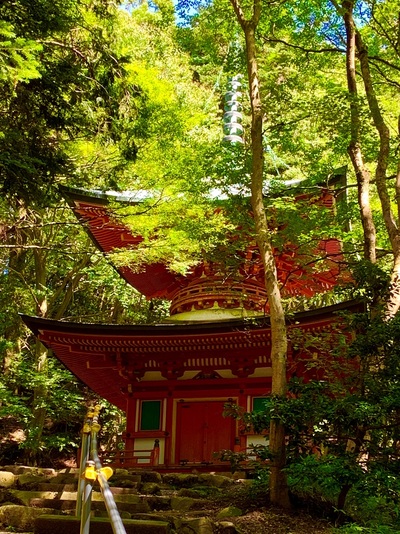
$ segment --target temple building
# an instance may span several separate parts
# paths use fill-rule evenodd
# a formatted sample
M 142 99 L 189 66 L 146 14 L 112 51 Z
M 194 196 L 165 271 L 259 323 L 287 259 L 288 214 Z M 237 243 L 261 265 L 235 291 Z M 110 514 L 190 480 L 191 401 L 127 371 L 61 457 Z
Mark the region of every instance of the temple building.
M 185 275 L 176 275 L 161 263 L 150 264 L 138 271 L 128 266 L 118 268 L 120 275 L 138 291 L 149 299 L 162 298 L 170 301 L 170 316 L 165 323 L 154 325 L 105 325 L 66 322 L 23 316 L 23 320 L 45 346 L 75 375 L 99 395 L 126 412 L 126 424 L 124 456 L 125 465 L 194 466 L 218 464 L 218 451 L 246 449 L 250 444 L 265 443 L 265 437 L 255 435 L 242 428 L 236 420 L 223 416 L 224 405 L 232 402 L 246 411 L 260 409 L 271 390 L 271 343 L 267 296 L 264 285 L 264 274 L 257 248 L 253 244 L 243 256 L 243 261 L 233 276 L 221 272 L 221 267 L 205 261 Z M 116 249 L 136 246 L 142 239 L 116 218 L 112 207 L 117 202 L 129 205 L 130 199 L 125 195 L 90 194 L 84 191 L 64 188 L 63 194 L 99 249 L 106 254 Z M 317 245 L 318 255 L 325 257 L 324 269 L 302 268 L 293 247 L 288 245 L 274 252 L 283 295 L 308 297 L 333 289 L 340 276 L 341 246 L 337 239 L 322 239 Z M 289 339 L 308 335 L 316 337 L 322 333 L 332 336 L 332 343 L 340 331 L 340 318 L 336 312 L 349 306 L 342 304 L 293 314 L 288 321 Z M 287 376 L 308 376 L 307 361 L 319 359 L 321 349 L 289 342 Z M 327 186 L 321 190 L 320 204 L 331 208 L 334 202 L 333 191 Z M 153 450 L 156 441 L 157 457 L 145 452 Z

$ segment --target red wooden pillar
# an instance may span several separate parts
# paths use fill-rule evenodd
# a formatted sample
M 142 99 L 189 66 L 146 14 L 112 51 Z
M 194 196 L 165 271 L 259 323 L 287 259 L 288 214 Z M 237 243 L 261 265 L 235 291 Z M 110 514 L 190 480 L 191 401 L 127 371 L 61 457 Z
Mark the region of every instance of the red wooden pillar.
M 126 420 L 125 445 L 125 451 L 134 451 L 135 437 L 134 439 L 136 416 L 136 399 L 130 393 L 127 397 Z
M 241 450 L 245 450 L 247 446 L 247 440 L 246 435 L 238 433 L 235 439 L 235 453 Z M 247 394 L 244 392 L 246 391 L 243 385 L 239 388 L 238 402 L 238 406 L 244 409 L 244 411 L 247 411 Z M 237 433 L 240 428 L 237 422 Z
M 172 390 L 169 390 L 166 402 L 166 407 L 165 430 L 164 453 L 164 464 L 167 466 L 174 462 L 171 457 L 172 451 L 172 444 L 173 416 L 173 406 L 174 402 Z

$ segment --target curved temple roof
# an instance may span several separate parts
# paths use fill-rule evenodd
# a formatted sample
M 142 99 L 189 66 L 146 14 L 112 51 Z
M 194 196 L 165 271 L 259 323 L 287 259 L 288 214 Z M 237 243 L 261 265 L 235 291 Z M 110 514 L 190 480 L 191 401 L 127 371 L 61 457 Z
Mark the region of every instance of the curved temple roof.
M 61 190 L 75 214 L 81 222 L 98 248 L 106 254 L 116 249 L 134 246 L 142 241 L 142 237 L 133 235 L 129 228 L 115 217 L 110 206 L 110 200 L 131 204 L 141 200 L 141 196 L 137 197 L 133 194 L 114 195 L 89 192 L 81 190 L 62 187 Z M 177 276 L 169 271 L 162 263 L 147 265 L 142 271 L 137 272 L 128 267 L 121 267 L 117 269 L 121 276 L 132 286 L 148 298 L 166 298 L 179 287 Z
M 133 247 L 142 241 L 142 237 L 134 234 L 125 224 L 114 215 L 110 199 L 125 203 L 136 204 L 142 199 L 142 195 L 137 196 L 133 193 L 117 194 L 101 194 L 63 187 L 62 192 L 75 213 L 86 229 L 99 249 L 106 253 L 125 247 Z M 335 286 L 340 273 L 341 245 L 337 239 L 321 239 L 316 250 L 316 256 L 324 258 L 326 269 L 322 271 L 315 269 L 312 263 L 306 267 L 301 266 L 295 247 L 288 245 L 281 251 L 276 251 L 275 258 L 283 296 L 299 295 L 309 297 L 317 293 L 327 291 Z M 179 298 L 178 292 L 199 279 L 199 272 L 184 276 L 173 273 L 162 263 L 148 264 L 139 272 L 127 266 L 117 268 L 121 276 L 131 285 L 148 298 L 164 298 L 168 299 Z M 263 272 L 260 258 L 254 256 L 254 251 L 249 249 L 250 262 L 253 266 L 257 263 L 258 267 L 250 273 L 246 273 L 246 279 L 262 290 L 264 287 Z M 327 190 L 321 198 L 321 203 L 330 208 L 333 203 L 333 194 Z

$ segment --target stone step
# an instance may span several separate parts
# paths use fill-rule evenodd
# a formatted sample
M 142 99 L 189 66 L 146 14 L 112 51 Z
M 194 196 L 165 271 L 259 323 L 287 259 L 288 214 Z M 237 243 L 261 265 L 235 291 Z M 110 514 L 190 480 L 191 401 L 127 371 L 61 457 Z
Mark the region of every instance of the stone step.
M 55 484 L 51 482 L 47 483 L 41 483 L 37 485 L 36 491 L 53 492 L 61 493 L 66 492 L 76 492 L 78 487 L 78 483 L 72 484 Z M 134 487 L 118 487 L 110 486 L 110 490 L 114 495 L 121 494 L 138 494 L 137 485 L 136 482 Z M 97 484 L 93 487 L 93 491 L 100 491 L 100 486 Z
M 52 515 L 42 515 L 35 520 L 35 534 L 80 534 L 80 521 L 77 517 Z M 123 523 L 127 534 L 171 534 L 171 529 L 169 523 L 164 521 L 156 521 L 136 520 L 124 519 Z M 90 521 L 90 534 L 113 534 L 112 527 L 108 518 L 94 517 Z
M 52 468 L 38 468 L 29 466 L 15 465 L 7 465 L 1 467 L 1 470 L 12 473 L 15 475 L 28 474 L 33 474 L 49 476 L 55 476 L 59 473 L 63 473 L 67 472 L 67 469 L 58 470 L 58 471 Z M 68 471 L 75 471 L 75 467 L 72 469 L 68 469 Z M 78 472 L 80 470 L 76 470 Z
M 143 478 L 146 478 L 145 474 L 139 474 L 135 473 L 127 474 L 122 474 L 118 472 L 120 470 L 116 470 L 110 479 L 110 483 L 112 480 L 112 482 L 117 484 L 122 481 L 128 481 L 136 483 L 139 483 L 143 481 Z M 155 475 L 152 474 L 147 476 L 147 478 L 151 478 L 153 480 L 146 480 L 149 481 L 159 481 L 159 478 L 156 473 Z
M 32 498 L 29 502 L 29 507 L 36 508 L 49 508 L 60 511 L 64 512 L 69 511 L 76 511 L 76 501 L 72 501 L 57 499 L 36 498 Z
M 36 489 L 36 491 L 52 492 L 56 492 L 58 493 L 66 491 L 71 492 L 73 492 L 77 490 L 78 483 L 77 482 L 68 484 L 64 484 L 49 482 L 47 483 L 41 483 L 37 484 Z
M 210 518 L 207 496 L 224 493 L 224 489 L 235 482 L 228 477 L 212 473 L 167 473 L 161 474 L 154 471 L 143 471 L 139 473 L 117 468 L 109 480 L 110 489 L 125 525 L 127 533 L 144 534 L 189 534 L 214 534 L 215 526 Z M 32 524 L 32 529 L 25 528 L 26 531 L 34 532 L 33 520 L 40 514 L 35 534 L 80 534 L 79 519 L 75 517 L 78 481 L 78 471 L 72 472 L 68 471 L 55 473 L 50 470 L 41 472 L 15 467 L 15 474 L 10 471 L 0 471 L 0 484 L 4 503 L 0 507 L 4 514 L 10 515 L 14 508 L 20 515 L 30 511 L 29 519 Z M 91 521 L 90 534 L 112 534 L 112 530 L 99 484 L 95 481 L 91 501 Z M 4 526 L 19 529 L 24 527 L 7 517 L 3 522 Z M 218 525 L 218 534 L 232 534 L 232 530 L 221 531 Z M 6 500 L 18 504 L 6 506 Z M 44 512 L 48 520 L 41 520 Z
M 77 491 L 70 492 L 68 491 L 59 492 L 45 491 L 34 491 L 12 490 L 11 492 L 15 497 L 26 505 L 33 499 L 40 498 L 38 499 L 59 500 L 63 500 L 76 501 L 77 497 Z M 114 494 L 114 498 L 116 502 L 137 504 L 143 497 L 135 493 L 117 493 Z M 92 491 L 92 502 L 103 501 L 102 495 L 100 491 Z
M 15 483 L 19 488 L 24 489 L 28 489 L 35 488 L 42 484 L 50 484 L 58 486 L 63 485 L 67 485 L 71 487 L 78 485 L 78 479 L 75 475 L 65 474 L 60 475 L 52 476 L 33 475 L 28 473 L 29 474 L 13 475 L 15 478 Z
M 58 514 L 50 508 L 35 508 L 35 509 L 25 506 L 13 504 L 6 504 L 1 506 L 0 507 L 0 525 L 6 527 L 9 532 L 23 531 L 32 532 L 36 518 L 44 514 Z
M 169 511 L 173 510 L 183 512 L 193 511 L 198 509 L 204 507 L 207 501 L 203 499 L 187 497 L 173 496 L 146 496 L 128 495 L 115 495 L 114 499 L 118 509 L 121 512 L 127 512 L 131 515 L 138 514 Z M 32 508 L 50 508 L 60 511 L 74 511 L 76 508 L 76 494 L 69 494 L 69 499 L 65 494 L 61 498 L 41 497 L 33 497 L 25 503 Z M 92 493 L 91 510 L 95 512 L 104 511 L 106 508 L 102 495 Z
M 35 508 L 50 508 L 61 511 L 74 511 L 76 508 L 76 500 L 60 499 L 54 499 L 32 498 L 29 502 L 28 506 Z M 116 502 L 117 507 L 120 512 L 139 513 L 146 513 L 151 511 L 150 504 L 145 500 L 140 500 L 133 502 L 130 501 L 126 502 Z M 91 510 L 97 512 L 107 510 L 103 500 L 92 500 L 91 505 Z

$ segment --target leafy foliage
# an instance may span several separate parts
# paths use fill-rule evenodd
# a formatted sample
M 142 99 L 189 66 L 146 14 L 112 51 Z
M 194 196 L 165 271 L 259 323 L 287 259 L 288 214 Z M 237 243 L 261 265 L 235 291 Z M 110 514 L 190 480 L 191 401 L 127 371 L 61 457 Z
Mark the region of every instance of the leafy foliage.
M 224 258 L 233 270 L 240 259 L 240 249 L 254 239 L 248 215 L 250 152 L 249 103 L 243 97 L 245 146 L 233 148 L 221 145 L 222 96 L 228 76 L 244 70 L 243 44 L 228 1 L 205 2 L 176 27 L 171 2 L 139 3 L 126 12 L 105 1 L 18 0 L 0 5 L 0 230 L 7 248 L 0 248 L 0 353 L 4 376 L 0 388 L 2 420 L 16 419 L 25 433 L 21 447 L 32 460 L 47 461 L 51 450 L 69 450 L 77 444 L 84 406 L 92 396 L 50 356 L 44 356 L 18 322 L 18 311 L 54 318 L 107 322 L 157 322 L 166 312 L 165 302 L 148 303 L 119 280 L 67 213 L 56 188 L 57 183 L 118 190 L 130 189 L 147 197 L 140 207 L 118 213 L 145 239 L 144 245 L 128 255 L 119 251 L 113 261 L 123 264 L 163 261 L 182 274 L 205 254 L 217 262 Z M 354 101 L 347 91 L 344 53 L 345 35 L 342 17 L 330 2 L 271 3 L 263 11 L 257 35 L 264 113 L 265 176 L 271 195 L 266 202 L 274 245 L 281 247 L 289 241 L 308 262 L 314 259 L 315 244 L 321 236 L 341 236 L 347 260 L 356 265 L 353 286 L 343 291 L 368 302 L 368 313 L 352 316 L 349 330 L 358 334 L 346 353 L 349 337 L 337 334 L 329 359 L 307 361 L 307 373 L 316 380 L 303 382 L 294 376 L 287 399 L 267 398 L 265 412 L 245 417 L 245 424 L 262 431 L 273 417 L 286 423 L 289 441 L 289 473 L 293 489 L 325 496 L 368 524 L 381 517 L 389 525 L 398 524 L 399 403 L 399 320 L 385 321 L 379 310 L 387 298 L 393 253 L 373 184 L 371 203 L 378 232 L 379 263 L 359 262 L 363 247 L 356 187 L 342 192 L 335 216 L 309 200 L 326 185 L 326 179 L 348 163 L 347 151 L 351 132 L 349 107 Z M 379 3 L 359 2 L 354 6 L 360 31 L 368 49 L 376 94 L 391 132 L 398 132 L 398 4 L 388 0 Z M 360 132 L 366 162 L 374 172 L 380 151 L 367 100 L 361 90 L 357 100 L 362 121 Z M 398 137 L 392 134 L 386 183 L 394 206 L 396 187 Z M 317 336 L 302 338 L 293 330 L 291 344 L 317 353 L 332 340 Z M 295 192 L 306 200 L 292 204 L 285 180 L 304 179 Z M 108 441 L 122 415 L 107 408 Z M 310 304 L 293 299 L 293 307 L 322 304 L 321 295 Z M 236 250 L 230 248 L 228 234 L 237 232 Z M 198 8 L 200 2 L 184 1 L 180 8 Z M 348 170 L 350 186 L 356 184 L 353 170 Z
M 338 351 L 319 361 L 318 366 L 324 370 L 323 379 L 306 381 L 295 378 L 290 382 L 287 399 L 269 397 L 265 399 L 265 410 L 248 414 L 235 414 L 257 433 L 267 429 L 271 418 L 277 418 L 285 425 L 288 443 L 288 464 L 287 471 L 291 488 L 298 495 L 323 498 L 365 524 L 385 523 L 394 526 L 399 524 L 398 503 L 400 487 L 397 474 L 399 467 L 399 415 L 400 403 L 398 346 L 400 332 L 397 318 L 388 324 L 381 315 L 355 314 L 350 319 L 351 329 L 357 334 L 346 352 Z M 311 374 L 315 372 L 315 360 L 308 367 Z M 309 346 L 316 347 L 314 338 Z

